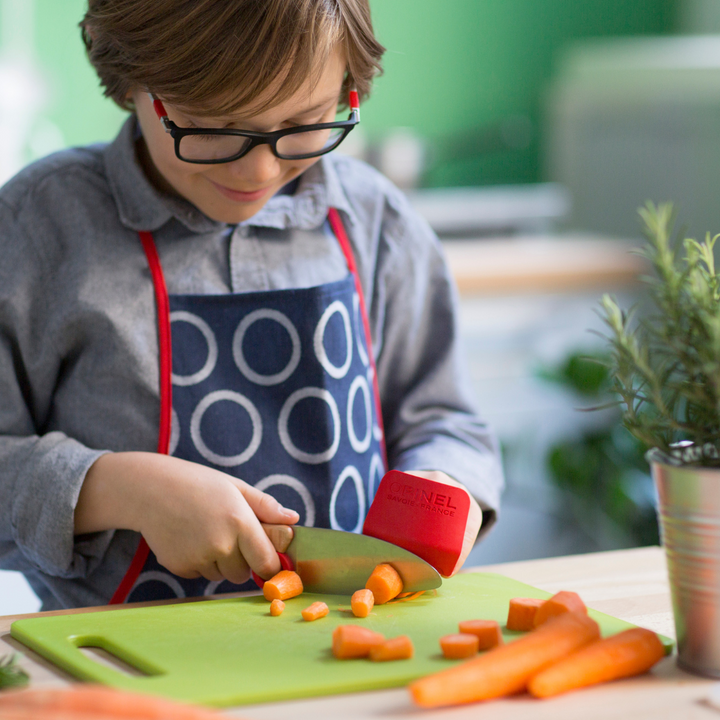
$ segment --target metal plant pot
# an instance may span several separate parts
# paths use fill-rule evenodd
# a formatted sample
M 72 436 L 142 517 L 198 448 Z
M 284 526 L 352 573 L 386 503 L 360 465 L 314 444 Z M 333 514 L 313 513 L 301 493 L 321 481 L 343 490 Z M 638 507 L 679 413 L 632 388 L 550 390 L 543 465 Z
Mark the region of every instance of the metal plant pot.
M 678 665 L 689 672 L 720 679 L 720 469 L 674 465 L 672 460 L 655 449 L 647 454 L 658 493 L 658 514 L 662 541 L 666 554 L 678 648 Z

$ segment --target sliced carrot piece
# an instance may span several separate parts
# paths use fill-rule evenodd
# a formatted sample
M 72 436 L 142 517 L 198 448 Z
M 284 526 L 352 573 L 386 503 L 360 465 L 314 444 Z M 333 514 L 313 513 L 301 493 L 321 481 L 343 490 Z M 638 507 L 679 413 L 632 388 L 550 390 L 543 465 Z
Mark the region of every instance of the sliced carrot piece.
M 263 590 L 263 594 L 266 600 L 271 601 L 275 599 L 284 600 L 300 595 L 303 591 L 303 585 L 300 576 L 294 571 L 283 570 L 264 583 Z
M 329 612 L 329 608 L 327 604 L 320 601 L 318 601 L 313 603 L 301 612 L 303 619 L 307 621 L 313 621 L 321 618 L 327 616 Z
M 665 652 L 662 644 L 655 633 L 643 628 L 633 628 L 592 643 L 554 664 L 533 677 L 528 684 L 528 689 L 535 697 L 549 697 L 578 688 L 640 674 L 647 671 L 664 656 Z
M 532 676 L 583 646 L 599 638 L 599 626 L 586 615 L 575 613 L 566 613 L 548 621 L 540 627 L 512 642 L 498 646 L 475 658 L 415 681 L 408 686 L 415 704 L 426 707 L 433 707 L 466 703 L 509 695 L 522 690 Z
M 478 651 L 484 651 L 490 649 L 503 642 L 502 634 L 498 622 L 493 620 L 470 620 L 460 622 L 458 626 L 459 632 L 476 636 L 478 640 Z
M 270 616 L 277 616 L 281 615 L 285 608 L 285 604 L 282 600 L 278 599 L 271 600 L 270 609 Z
M 461 633 L 457 633 L 444 636 L 440 638 L 440 644 L 444 657 L 451 659 L 461 659 L 470 657 L 478 653 L 479 641 L 477 636 L 473 634 Z
M 371 648 L 384 642 L 386 638 L 382 634 L 358 625 L 342 625 L 336 627 L 332 635 L 332 651 L 334 656 L 339 659 L 345 659 L 367 657 Z
M 518 597 L 510 600 L 506 626 L 509 630 L 518 631 L 527 631 L 531 630 L 535 627 L 534 623 L 536 614 L 539 608 L 545 601 L 544 599 L 532 598 L 524 598 Z
M 401 593 L 397 597 L 385 604 L 393 604 L 401 602 L 406 602 L 411 601 L 423 595 L 425 591 L 419 591 L 411 593 Z
M 151 720 L 159 718 L 172 718 L 176 720 L 221 720 L 225 715 L 202 707 L 180 703 L 149 695 L 109 688 L 93 684 L 80 684 L 62 688 L 33 688 L 0 693 L 0 717 L 40 720 L 42 718 L 94 718 L 131 718 L 135 720 Z
M 354 615 L 359 618 L 367 617 L 371 611 L 374 605 L 374 596 L 371 590 L 367 589 L 361 589 L 354 593 L 351 598 L 351 608 Z
M 587 614 L 587 609 L 583 601 L 577 593 L 569 591 L 561 591 L 554 595 L 543 603 L 538 609 L 534 619 L 534 626 L 538 627 L 552 617 L 568 612 L 578 612 L 583 614 Z
M 402 580 L 396 570 L 390 564 L 379 564 L 375 568 L 367 582 L 365 587 L 373 593 L 375 604 L 382 604 L 394 598 L 402 592 L 403 588 Z
M 412 642 L 409 637 L 404 635 L 389 639 L 382 643 L 371 648 L 369 655 L 370 659 L 375 662 L 408 659 L 412 658 L 414 653 L 414 648 Z

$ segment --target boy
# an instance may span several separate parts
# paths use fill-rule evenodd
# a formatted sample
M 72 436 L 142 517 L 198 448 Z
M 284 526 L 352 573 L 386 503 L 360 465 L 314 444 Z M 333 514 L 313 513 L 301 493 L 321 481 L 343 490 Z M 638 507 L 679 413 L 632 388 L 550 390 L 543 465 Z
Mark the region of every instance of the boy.
M 394 467 L 468 488 L 486 513 L 485 528 L 495 512 L 502 482 L 496 442 L 465 399 L 457 343 L 453 292 L 437 241 L 396 189 L 364 164 L 330 154 L 359 120 L 358 101 L 366 96 L 384 50 L 373 37 L 367 0 L 91 0 L 82 27 L 88 53 L 108 96 L 133 112 L 113 144 L 58 153 L 23 171 L 0 192 L 0 492 L 0 567 L 23 571 L 47 609 L 236 591 L 253 570 L 266 579 L 280 569 L 274 546 L 260 524 L 303 524 L 358 531 L 384 470 Z M 466 551 L 481 528 L 481 509 L 474 500 Z M 336 111 L 349 101 L 350 118 L 335 122 Z

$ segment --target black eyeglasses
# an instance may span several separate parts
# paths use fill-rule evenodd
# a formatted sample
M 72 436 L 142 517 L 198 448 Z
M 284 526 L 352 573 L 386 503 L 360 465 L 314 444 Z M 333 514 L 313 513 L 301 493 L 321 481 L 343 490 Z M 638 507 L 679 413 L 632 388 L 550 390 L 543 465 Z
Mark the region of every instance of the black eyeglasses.
M 230 129 L 194 128 L 180 128 L 169 118 L 162 102 L 149 93 L 156 113 L 163 124 L 166 132 L 174 138 L 176 156 L 182 161 L 199 164 L 216 164 L 230 162 L 241 158 L 258 145 L 268 144 L 276 157 L 288 160 L 301 160 L 320 156 L 334 150 L 360 121 L 358 92 L 354 90 L 350 92 L 350 113 L 349 120 L 299 126 L 267 133 Z

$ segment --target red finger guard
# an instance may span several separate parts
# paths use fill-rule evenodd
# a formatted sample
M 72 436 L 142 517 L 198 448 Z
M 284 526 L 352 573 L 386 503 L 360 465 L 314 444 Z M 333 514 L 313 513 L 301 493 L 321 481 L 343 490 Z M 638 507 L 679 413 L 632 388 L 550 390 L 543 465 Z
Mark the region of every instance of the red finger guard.
M 368 512 L 363 529 L 363 534 L 393 543 L 417 555 L 433 566 L 441 575 L 448 576 L 452 573 L 461 554 L 470 506 L 469 496 L 462 489 L 398 471 L 390 471 L 383 478 Z
M 278 552 L 277 554 L 280 561 L 282 571 L 283 570 L 288 570 L 293 571 L 294 567 L 292 562 L 286 554 Z M 261 590 L 263 588 L 265 581 L 261 578 L 253 571 L 251 569 L 251 576 L 254 581 L 258 586 Z

